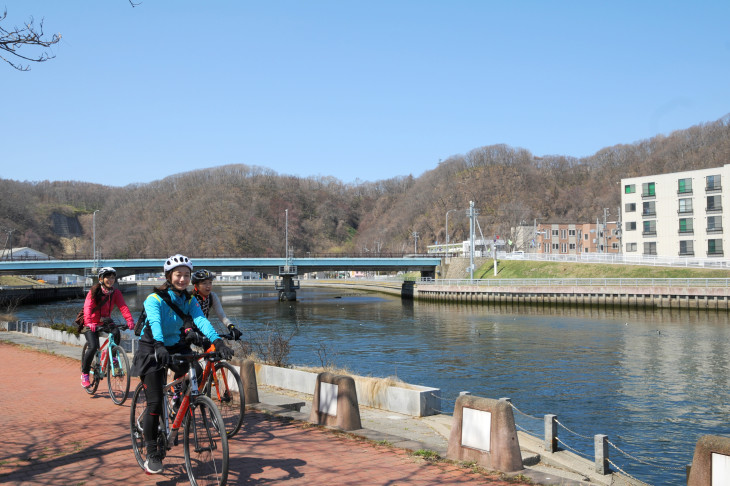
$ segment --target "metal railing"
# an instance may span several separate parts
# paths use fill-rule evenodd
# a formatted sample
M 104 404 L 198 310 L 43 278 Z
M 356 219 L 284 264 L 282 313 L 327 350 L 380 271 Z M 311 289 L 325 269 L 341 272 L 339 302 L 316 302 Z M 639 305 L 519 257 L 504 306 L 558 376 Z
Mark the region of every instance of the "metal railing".
M 422 278 L 415 281 L 420 285 L 472 286 L 489 287 L 532 286 L 563 287 L 567 286 L 574 287 L 616 286 L 621 287 L 691 287 L 697 288 L 720 287 L 730 287 L 730 279 L 726 278 L 555 278 L 533 279 L 529 278 L 517 279 L 438 279 Z

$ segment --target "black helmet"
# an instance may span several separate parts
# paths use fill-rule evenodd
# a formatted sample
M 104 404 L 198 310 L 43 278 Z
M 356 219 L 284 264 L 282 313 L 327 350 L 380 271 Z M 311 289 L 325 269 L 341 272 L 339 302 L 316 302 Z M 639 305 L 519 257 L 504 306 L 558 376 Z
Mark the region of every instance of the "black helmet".
M 215 279 L 215 274 L 211 272 L 206 269 L 200 269 L 202 270 L 195 271 L 192 276 L 192 284 L 196 284 L 205 280 L 211 280 L 211 281 Z

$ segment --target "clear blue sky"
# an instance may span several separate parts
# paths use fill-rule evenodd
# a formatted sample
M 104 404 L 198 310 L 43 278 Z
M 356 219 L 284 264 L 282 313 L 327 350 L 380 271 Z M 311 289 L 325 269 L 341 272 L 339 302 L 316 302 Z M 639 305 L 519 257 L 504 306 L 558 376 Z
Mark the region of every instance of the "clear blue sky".
M 0 178 L 20 180 L 78 180 L 117 186 L 160 179 L 175 173 L 233 163 L 262 166 L 283 174 L 336 177 L 344 182 L 371 181 L 409 174 L 418 176 L 449 157 L 483 146 L 502 143 L 527 149 L 535 155 L 588 156 L 607 146 L 630 143 L 721 118 L 730 112 L 730 1 L 419 1 L 379 0 L 285 1 L 145 0 L 135 9 L 125 0 L 4 0 L 9 17 L 1 25 L 21 24 L 31 16 L 45 19 L 46 33 L 62 33 L 63 41 L 53 49 L 56 58 L 24 72 L 0 65 Z

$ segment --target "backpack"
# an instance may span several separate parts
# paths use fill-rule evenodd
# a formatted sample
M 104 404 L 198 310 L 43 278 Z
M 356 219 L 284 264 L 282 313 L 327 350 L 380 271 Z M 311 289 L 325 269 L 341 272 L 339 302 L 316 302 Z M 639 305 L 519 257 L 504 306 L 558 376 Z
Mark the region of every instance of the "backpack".
M 192 317 L 188 314 L 184 313 L 177 305 L 172 302 L 169 295 L 166 290 L 155 289 L 153 293 L 157 294 L 172 310 L 176 312 L 179 317 L 183 320 L 185 327 L 192 327 L 193 325 Z M 135 336 L 140 336 L 146 320 L 146 310 L 143 309 L 135 325 L 134 332 Z
M 85 326 L 84 314 L 84 310 L 82 306 L 82 308 L 79 312 L 73 322 L 77 325 L 77 332 L 81 334 L 81 332 Z M 110 293 L 104 296 L 100 302 L 92 309 L 92 312 L 99 310 L 111 297 L 116 290 L 115 290 Z

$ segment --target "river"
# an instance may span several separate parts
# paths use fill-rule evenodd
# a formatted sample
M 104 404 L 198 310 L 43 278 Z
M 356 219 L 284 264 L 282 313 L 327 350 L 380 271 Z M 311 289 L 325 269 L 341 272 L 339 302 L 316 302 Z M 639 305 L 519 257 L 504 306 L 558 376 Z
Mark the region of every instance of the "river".
M 728 344 L 730 340 L 730 314 L 723 312 L 657 310 L 579 309 L 575 308 L 494 306 L 413 302 L 387 295 L 348 290 L 304 288 L 298 292 L 298 302 L 279 303 L 274 289 L 228 287 L 216 289 L 230 318 L 245 332 L 244 337 L 259 339 L 272 329 L 291 339 L 290 364 L 317 366 L 327 361 L 358 375 L 393 376 L 409 383 L 441 388 L 443 412 L 450 413 L 460 391 L 469 391 L 474 395 L 493 398 L 511 397 L 518 426 L 542 438 L 544 414 L 556 414 L 561 425 L 557 433 L 564 445 L 593 461 L 593 435 L 606 434 L 613 447 L 608 448 L 611 460 L 628 474 L 651 484 L 686 484 L 684 467 L 691 462 L 696 442 L 703 434 L 729 435 L 730 387 Z M 77 309 L 82 301 L 21 307 L 15 312 L 20 318 L 32 319 Z M 136 318 L 149 288 L 124 295 Z

